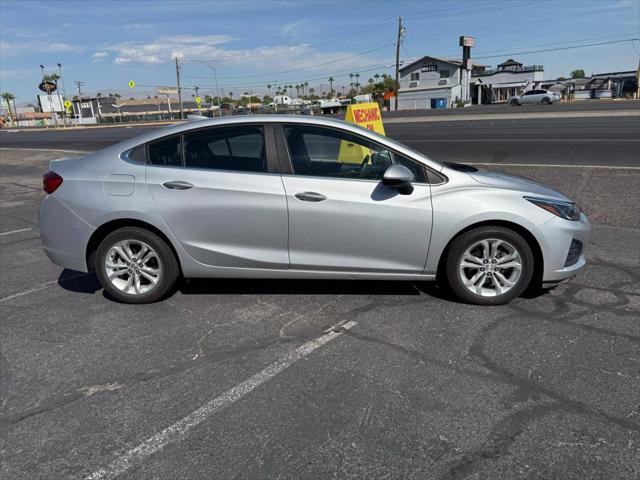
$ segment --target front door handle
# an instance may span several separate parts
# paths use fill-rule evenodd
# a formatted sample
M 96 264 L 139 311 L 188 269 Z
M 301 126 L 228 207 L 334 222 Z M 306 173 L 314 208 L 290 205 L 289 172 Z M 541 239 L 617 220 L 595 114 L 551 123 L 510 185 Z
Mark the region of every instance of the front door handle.
M 302 201 L 315 202 L 319 202 L 325 200 L 326 200 L 326 196 L 316 192 L 302 192 L 295 194 L 295 197 Z
M 162 184 L 165 188 L 173 190 L 187 190 L 192 188 L 193 184 L 183 181 L 170 181 Z

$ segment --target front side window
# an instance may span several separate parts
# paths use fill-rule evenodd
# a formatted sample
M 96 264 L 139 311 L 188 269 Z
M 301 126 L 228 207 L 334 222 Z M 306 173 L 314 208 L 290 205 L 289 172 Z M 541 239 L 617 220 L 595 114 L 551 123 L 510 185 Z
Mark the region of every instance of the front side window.
M 391 153 L 379 145 L 349 133 L 329 128 L 298 125 L 300 126 L 284 126 L 284 132 L 290 157 L 295 175 L 301 175 L 353 179 L 380 180 L 384 172 L 391 164 Z
M 446 70 L 441 70 L 440 73 L 440 78 L 449 78 L 450 74 L 450 72 L 447 68 Z
M 414 177 L 414 182 L 419 183 L 428 183 L 425 172 L 425 167 L 417 162 L 411 160 L 403 155 L 395 154 L 395 163 L 403 166 L 409 169 L 413 173 Z
M 419 73 L 417 72 L 415 73 L 411 73 L 410 78 L 411 81 L 415 81 L 419 80 Z
M 181 137 L 178 135 L 155 142 L 149 144 L 149 163 L 153 165 L 162 166 L 169 166 L 178 167 L 182 165 Z
M 265 150 L 264 134 L 261 126 L 244 125 L 242 126 L 217 127 L 184 134 L 184 144 L 185 166 L 192 168 L 235 171 L 252 172 L 268 172 Z

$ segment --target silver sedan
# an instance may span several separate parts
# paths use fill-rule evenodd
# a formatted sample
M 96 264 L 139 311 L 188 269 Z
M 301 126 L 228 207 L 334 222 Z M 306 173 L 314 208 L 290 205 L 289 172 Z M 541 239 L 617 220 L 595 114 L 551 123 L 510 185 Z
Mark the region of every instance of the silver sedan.
M 441 164 L 389 138 L 341 121 L 311 117 L 270 115 L 206 120 L 162 128 L 86 156 L 54 160 L 44 178 L 45 197 L 40 212 L 40 229 L 45 251 L 54 264 L 77 271 L 94 271 L 109 297 L 127 303 L 147 303 L 170 295 L 179 277 L 332 279 L 439 280 L 464 301 L 479 304 L 503 304 L 522 294 L 527 288 L 554 285 L 575 275 L 585 266 L 584 248 L 591 232 L 588 220 L 578 207 L 563 194 L 523 178 L 457 164 Z

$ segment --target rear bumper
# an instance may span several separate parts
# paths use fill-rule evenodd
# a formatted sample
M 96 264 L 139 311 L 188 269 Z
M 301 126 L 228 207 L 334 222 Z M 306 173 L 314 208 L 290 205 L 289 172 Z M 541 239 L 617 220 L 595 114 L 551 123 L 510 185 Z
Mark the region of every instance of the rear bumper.
M 586 216 L 582 213 L 579 221 L 569 221 L 556 217 L 546 222 L 539 227 L 545 239 L 545 243 L 543 247 L 544 262 L 543 285 L 550 286 L 569 279 L 584 269 L 586 265 L 585 250 L 591 235 L 591 227 Z M 582 242 L 582 250 L 576 262 L 570 265 L 566 265 L 571 243 L 574 239 Z
M 55 195 L 49 195 L 42 202 L 39 218 L 39 228 L 44 250 L 46 254 L 53 263 L 61 267 L 84 272 L 88 271 L 86 260 L 86 246 L 95 228 L 84 221 L 59 200 Z

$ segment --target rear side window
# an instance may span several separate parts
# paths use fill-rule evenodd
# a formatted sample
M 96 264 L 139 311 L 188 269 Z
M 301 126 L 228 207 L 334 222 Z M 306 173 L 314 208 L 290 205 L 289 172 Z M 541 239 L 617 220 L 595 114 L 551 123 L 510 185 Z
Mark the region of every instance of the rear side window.
M 184 134 L 185 166 L 193 168 L 234 171 L 253 172 L 267 172 L 267 164 L 263 128 L 258 126 L 246 125 L 247 126 L 217 127 Z
M 132 163 L 140 164 L 144 165 L 146 162 L 146 145 L 144 144 L 133 148 L 133 149 L 129 150 L 126 156 Z
M 177 167 L 182 166 L 181 136 L 175 136 L 155 142 L 149 144 L 149 161 L 151 165 L 166 166 L 172 166 Z

